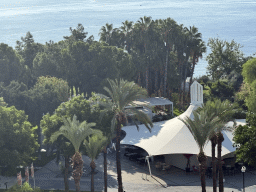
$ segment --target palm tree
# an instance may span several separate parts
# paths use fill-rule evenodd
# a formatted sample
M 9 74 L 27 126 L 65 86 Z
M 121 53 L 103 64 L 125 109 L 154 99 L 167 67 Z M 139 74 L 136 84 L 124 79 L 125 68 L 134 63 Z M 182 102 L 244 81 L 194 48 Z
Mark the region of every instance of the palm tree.
M 103 152 L 104 162 L 103 160 L 104 168 L 104 191 L 107 192 L 107 148 L 111 141 L 116 137 L 116 133 L 114 133 L 111 127 L 111 119 L 113 118 L 112 103 L 109 99 L 105 99 L 102 97 L 106 97 L 99 94 L 93 94 L 93 95 L 91 98 L 91 104 L 93 105 L 100 106 L 101 109 L 100 114 L 100 120 L 98 123 L 99 130 L 101 130 L 103 134 L 107 139 L 106 145 L 104 147 Z
M 193 136 L 199 148 L 198 160 L 200 165 L 201 183 L 202 188 L 202 192 L 206 192 L 205 174 L 206 160 L 207 158 L 204 153 L 204 148 L 214 133 L 216 129 L 217 128 L 222 126 L 222 124 L 219 119 L 218 117 L 214 117 L 213 115 L 209 116 L 207 111 L 205 110 L 201 110 L 200 112 L 194 111 L 193 110 L 194 120 L 191 120 L 188 116 L 183 119 L 179 118 L 188 128 Z
M 191 49 L 190 56 L 192 57 L 192 61 L 191 76 L 189 86 L 189 94 L 190 92 L 190 85 L 191 87 L 194 72 L 195 66 L 199 59 L 200 58 L 202 57 L 202 54 L 206 52 L 206 47 L 204 41 L 202 39 L 202 34 L 198 32 L 198 28 L 197 28 L 193 26 L 189 29 L 190 42 L 189 45 Z
M 212 142 L 212 157 L 213 177 L 213 192 L 217 191 L 216 175 L 215 148 L 216 144 L 218 144 L 217 146 L 218 154 L 217 152 L 218 160 L 219 180 L 219 191 L 223 191 L 224 190 L 223 181 L 223 174 L 221 162 L 221 154 L 222 142 L 224 141 L 224 137 L 223 136 L 222 131 L 233 131 L 233 127 L 230 127 L 224 126 L 227 123 L 230 121 L 234 121 L 233 114 L 237 111 L 235 110 L 236 106 L 237 105 L 233 105 L 227 100 L 223 101 L 222 103 L 220 99 L 217 99 L 213 101 L 208 101 L 202 108 L 198 108 L 197 111 L 199 111 L 203 110 L 207 111 L 209 116 L 218 116 L 223 124 L 223 126 L 217 127 L 215 134 L 210 139 Z
M 92 135 L 94 136 L 89 137 L 88 141 L 86 140 L 84 140 L 85 149 L 88 157 L 91 159 L 90 168 L 91 166 L 91 192 L 94 192 L 94 171 L 96 167 L 94 160 L 95 161 L 98 157 L 100 153 L 101 153 L 103 149 L 106 145 L 108 141 L 108 139 L 102 135 L 103 136 Z
M 68 119 L 63 118 L 64 125 L 61 126 L 60 129 L 51 136 L 50 141 L 52 142 L 56 141 L 59 136 L 61 135 L 68 139 L 72 144 L 75 150 L 75 153 L 72 158 L 73 172 L 73 176 L 75 183 L 76 187 L 76 191 L 80 191 L 80 179 L 82 175 L 83 162 L 82 157 L 79 151 L 80 146 L 84 139 L 93 134 L 101 135 L 100 134 L 102 133 L 98 130 L 94 130 L 91 128 L 97 124 L 93 123 L 88 123 L 84 121 L 80 124 L 75 114 L 72 121 L 70 118 L 66 118 Z
M 104 90 L 109 94 L 110 98 L 104 95 L 100 96 L 110 102 L 112 106 L 111 108 L 114 114 L 111 125 L 112 131 L 116 130 L 116 164 L 117 170 L 118 188 L 118 192 L 123 192 L 122 179 L 121 172 L 120 149 L 120 143 L 121 129 L 123 122 L 124 124 L 127 119 L 128 114 L 134 121 L 136 123 L 135 119 L 143 123 L 147 128 L 150 132 L 153 125 L 148 115 L 141 111 L 135 108 L 136 106 L 135 101 L 141 98 L 145 98 L 147 94 L 147 91 L 139 86 L 133 82 L 125 81 L 127 80 L 120 79 L 120 81 L 116 80 L 112 80 L 108 79 L 110 87 L 104 87 Z M 136 124 L 137 129 L 139 130 L 139 126 Z M 132 107 L 125 108 L 130 105 Z
M 149 91 L 149 72 L 150 62 L 148 58 L 150 58 L 150 56 L 148 48 L 150 43 L 149 36 L 149 28 L 151 27 L 152 21 L 151 17 L 143 16 L 145 17 L 140 17 L 140 18 L 137 22 L 137 24 L 139 27 L 141 31 L 140 30 L 141 42 L 143 45 L 143 51 L 145 59 L 145 73 L 146 71 L 145 78 L 145 83 L 147 91 Z
M 173 19 L 169 18 L 162 20 L 160 18 L 159 23 L 161 30 L 161 35 L 162 35 L 165 46 L 166 52 L 166 58 L 164 66 L 164 83 L 163 87 L 164 87 L 163 93 L 164 97 L 166 97 L 167 81 L 167 72 L 168 60 L 168 56 L 170 52 L 172 49 L 172 45 L 174 44 L 174 40 L 173 37 L 175 34 L 176 29 L 177 25 L 177 24 Z
M 217 140 L 218 138 L 216 134 L 214 134 L 210 139 L 211 143 L 212 153 L 212 170 L 213 186 L 213 192 L 217 192 L 217 185 L 216 170 L 216 161 L 215 152 L 215 148 L 217 144 Z
M 106 23 L 106 25 L 101 27 L 99 35 L 100 35 L 100 41 L 104 41 L 110 45 L 111 45 L 111 39 L 113 31 L 113 24 L 110 24 Z
M 133 28 L 133 22 L 131 21 L 125 20 L 127 21 L 121 23 L 124 25 L 120 27 L 121 31 L 121 32 L 123 35 L 123 47 L 128 51 L 126 52 L 130 53 L 132 40 L 131 37 L 132 39 L 132 35 L 129 34 L 132 32 Z
M 105 145 L 103 150 L 104 162 L 103 161 L 104 167 L 104 192 L 107 192 L 107 145 Z M 106 143 L 109 144 L 111 140 L 109 140 L 114 138 L 115 137 L 108 135 L 107 138 L 108 139 Z

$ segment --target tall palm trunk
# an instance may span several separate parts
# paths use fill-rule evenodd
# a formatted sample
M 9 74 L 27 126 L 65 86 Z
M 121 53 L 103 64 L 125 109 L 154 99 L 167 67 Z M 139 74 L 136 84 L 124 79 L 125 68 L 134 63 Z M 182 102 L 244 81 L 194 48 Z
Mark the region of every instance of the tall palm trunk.
M 65 165 L 64 180 L 65 188 L 65 192 L 69 192 L 69 188 L 68 177 L 69 161 L 69 156 L 65 156 Z
M 90 164 L 91 170 L 91 192 L 94 192 L 94 171 L 96 167 L 94 160 L 93 162 L 92 160 Z
M 76 192 L 80 192 L 80 179 L 82 175 L 83 162 L 81 154 L 78 152 L 76 152 L 72 158 L 73 160 L 73 176 L 75 183 L 76 188 Z
M 137 76 L 138 76 L 137 80 L 138 78 L 138 85 L 142 86 L 141 81 L 140 73 L 139 71 Z
M 201 182 L 202 192 L 206 192 L 206 186 L 205 175 L 206 159 L 207 158 L 204 153 L 205 152 L 200 152 L 198 156 L 198 159 L 200 168 L 200 172 Z
M 118 117 L 117 120 L 117 127 L 116 144 L 116 162 L 117 172 L 118 188 L 118 192 L 123 192 L 122 180 L 121 169 L 120 152 L 120 144 L 121 128 L 121 121 Z
M 181 109 L 182 107 L 182 97 L 183 99 L 182 92 L 182 86 L 181 88 L 182 83 L 183 73 L 183 63 L 180 59 L 179 64 L 179 66 L 180 70 L 179 68 L 180 74 L 180 80 L 179 84 L 180 82 L 179 87 L 179 102 Z
M 183 86 L 183 92 L 182 90 L 183 94 L 183 97 L 182 98 L 184 104 L 185 102 L 186 93 L 185 95 L 186 91 L 185 93 L 186 82 L 187 72 L 187 67 L 188 63 L 186 60 L 185 69 L 184 75 Z
M 218 146 L 217 145 L 218 153 L 218 159 L 219 175 L 219 192 L 223 192 L 224 191 L 223 180 L 223 173 L 221 161 L 221 155 L 222 147 L 222 143 L 224 140 L 223 134 L 220 132 L 218 132 L 218 142 L 217 140 Z
M 192 83 L 194 70 L 196 63 L 195 58 L 196 60 L 195 55 L 195 54 L 194 52 L 192 64 L 192 69 L 191 76 L 189 84 L 189 95 L 190 93 L 190 87 Z M 190 97 L 191 99 L 191 94 Z
M 212 153 L 212 170 L 213 186 L 213 192 L 217 192 L 217 188 L 216 175 L 216 162 L 215 153 L 215 149 L 217 141 L 217 138 L 215 134 L 211 139 Z
M 155 69 L 155 88 L 154 86 L 155 90 L 155 94 L 157 97 L 157 91 L 159 90 L 158 87 L 158 71 L 159 70 Z
M 107 146 L 105 147 L 103 153 L 104 151 L 104 192 L 107 192 L 107 149 L 106 151 Z
M 147 67 L 146 70 L 146 79 L 145 77 L 146 81 L 146 88 L 149 93 L 149 67 Z
M 166 97 L 167 82 L 167 72 L 168 58 L 169 50 L 167 47 L 166 58 L 165 66 L 164 73 L 164 97 Z

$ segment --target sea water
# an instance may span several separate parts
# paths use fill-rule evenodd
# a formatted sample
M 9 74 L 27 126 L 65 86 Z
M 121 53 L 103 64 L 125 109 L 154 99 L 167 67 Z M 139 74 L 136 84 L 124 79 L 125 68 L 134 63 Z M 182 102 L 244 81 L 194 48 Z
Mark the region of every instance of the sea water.
M 240 1 L 236 0 L 171 0 L 146 0 L 142 1 L 128 0 L 34 0 L 0 0 L 0 43 L 5 43 L 13 47 L 16 45 L 16 41 L 25 36 L 26 32 L 30 31 L 34 38 L 35 42 L 44 43 L 51 40 L 55 42 L 63 40 L 63 36 L 69 36 L 70 32 L 69 27 L 75 28 L 80 22 L 88 33 L 88 36 L 93 35 L 95 40 L 99 40 L 99 36 L 100 28 L 107 23 L 112 24 L 114 28 L 120 27 L 125 20 L 136 22 L 140 17 L 147 16 L 151 16 L 153 20 L 158 19 L 165 19 L 169 17 L 175 20 L 178 24 L 182 24 L 186 27 L 193 26 L 197 27 L 202 35 L 203 40 L 207 43 L 209 38 L 218 38 L 229 41 L 233 39 L 238 43 L 243 45 L 242 51 L 248 56 L 256 52 L 256 2 L 253 0 Z M 201 76 L 206 74 L 207 61 L 205 59 L 210 52 L 209 46 L 207 52 L 199 62 L 196 67 L 194 76 Z

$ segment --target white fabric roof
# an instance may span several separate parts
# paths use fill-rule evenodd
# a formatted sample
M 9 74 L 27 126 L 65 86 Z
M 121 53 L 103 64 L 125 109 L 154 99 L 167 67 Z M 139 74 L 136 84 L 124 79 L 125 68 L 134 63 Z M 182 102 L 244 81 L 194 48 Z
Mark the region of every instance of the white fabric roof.
M 152 133 L 150 133 L 144 125 L 140 125 L 139 133 L 137 130 L 136 126 L 126 126 L 122 128 L 126 133 L 126 137 L 121 141 L 121 144 L 128 144 L 137 146 L 142 148 L 147 151 L 149 155 L 179 154 L 198 154 L 199 149 L 192 135 L 186 125 L 176 117 L 172 119 L 166 121 L 154 123 L 154 127 L 152 129 Z M 222 156 L 236 150 L 232 145 L 233 144 L 232 139 L 233 138 L 232 133 L 228 132 L 223 132 L 224 138 L 225 139 L 222 144 Z M 193 118 L 193 114 L 192 111 L 199 107 L 196 105 L 191 105 L 184 113 L 178 116 L 182 118 L 186 116 Z M 207 156 L 211 156 L 211 143 L 209 142 L 206 146 L 204 150 Z M 245 125 L 245 120 L 237 120 L 237 124 Z M 230 125 L 233 122 L 229 122 Z
M 153 98 L 141 99 L 133 102 L 138 105 L 146 104 L 150 106 L 163 105 L 171 105 L 174 103 L 169 100 L 165 98 L 161 97 L 151 97 Z

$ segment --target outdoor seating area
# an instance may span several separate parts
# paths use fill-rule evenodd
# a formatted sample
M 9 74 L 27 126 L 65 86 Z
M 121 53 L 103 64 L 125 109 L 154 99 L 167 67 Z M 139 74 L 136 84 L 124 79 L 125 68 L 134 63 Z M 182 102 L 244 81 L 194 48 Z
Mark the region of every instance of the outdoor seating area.
M 164 163 L 158 161 L 158 162 L 155 163 L 155 168 L 158 170 L 169 171 L 167 170 L 171 169 L 172 165 Z
M 235 176 L 237 174 L 241 173 L 241 170 L 242 164 L 237 163 L 236 162 L 234 166 L 233 166 L 229 164 L 227 165 L 223 165 L 222 167 L 224 177 L 225 176 Z M 206 170 L 206 175 L 208 178 L 212 178 L 212 167 L 207 167 Z M 216 166 L 216 174 L 218 177 L 218 166 Z
M 145 159 L 146 157 L 146 156 L 143 149 L 138 148 L 133 146 L 126 146 L 125 149 L 124 156 L 128 158 L 131 161 L 133 161 L 143 165 L 147 163 Z M 151 159 L 148 160 L 151 162 Z

